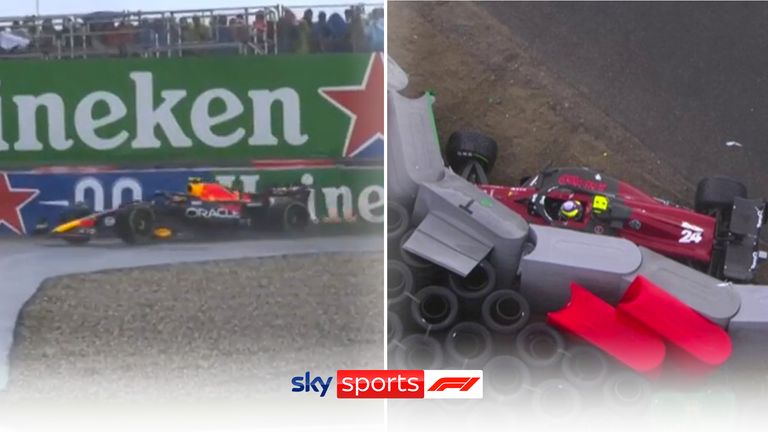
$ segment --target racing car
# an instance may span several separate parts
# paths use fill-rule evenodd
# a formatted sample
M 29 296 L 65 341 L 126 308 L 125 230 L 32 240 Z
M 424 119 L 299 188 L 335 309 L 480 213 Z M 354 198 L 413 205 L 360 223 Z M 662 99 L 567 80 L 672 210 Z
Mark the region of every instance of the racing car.
M 496 143 L 490 138 L 475 132 L 455 132 L 450 136 L 446 146 L 446 160 L 453 170 L 479 186 L 482 190 L 519 214 L 530 223 L 556 226 L 580 231 L 618 236 L 689 265 L 720 279 L 738 281 L 752 281 L 759 264 L 768 257 L 768 253 L 759 249 L 759 236 L 765 217 L 766 201 L 759 199 L 748 199 L 745 185 L 726 177 L 703 178 L 697 186 L 694 210 L 652 196 L 627 183 L 605 175 L 593 169 L 576 167 L 558 168 L 546 167 L 536 174 L 522 179 L 519 186 L 490 185 L 487 177 L 494 164 L 497 153 Z
M 110 210 L 94 212 L 84 205 L 76 205 L 65 210 L 62 214 L 60 223 L 50 231 L 51 235 L 73 244 L 88 243 L 93 237 L 111 232 L 128 244 L 135 244 L 180 237 L 186 234 L 201 236 L 218 234 L 246 229 L 293 231 L 305 229 L 312 220 L 307 206 L 310 190 L 305 186 L 272 187 L 260 193 L 246 193 L 228 188 L 216 182 L 206 182 L 199 178 L 189 178 L 186 192 L 157 191 L 150 201 L 135 201 Z

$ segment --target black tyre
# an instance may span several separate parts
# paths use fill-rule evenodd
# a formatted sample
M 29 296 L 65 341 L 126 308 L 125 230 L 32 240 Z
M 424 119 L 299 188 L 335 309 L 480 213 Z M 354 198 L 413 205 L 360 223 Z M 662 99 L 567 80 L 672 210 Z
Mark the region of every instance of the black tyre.
M 707 213 L 718 210 L 730 210 L 736 197 L 747 198 L 747 190 L 745 185 L 733 179 L 726 177 L 709 177 L 701 180 L 697 186 L 695 198 L 695 211 L 702 213 Z
M 281 227 L 284 232 L 298 232 L 306 229 L 310 222 L 310 215 L 307 206 L 299 202 L 290 202 L 283 208 L 281 220 Z
M 153 236 L 155 216 L 153 210 L 148 205 L 137 205 L 127 207 L 118 212 L 115 224 L 115 230 L 118 237 L 126 243 L 131 244 L 139 244 L 146 243 L 152 240 Z
M 486 389 L 494 399 L 499 399 L 516 398 L 527 392 L 531 381 L 531 373 L 529 367 L 519 359 L 512 356 L 505 355 L 495 357 L 488 362 L 483 368 L 486 379 Z
M 482 366 L 490 359 L 493 352 L 493 342 L 491 334 L 489 330 L 481 324 L 469 321 L 464 321 L 454 326 L 449 330 L 445 340 L 444 348 L 449 357 L 456 362 L 457 366 L 464 368 L 470 368 Z
M 532 367 L 547 367 L 556 365 L 561 361 L 565 347 L 565 342 L 563 336 L 555 329 L 544 323 L 535 323 L 527 326 L 519 333 L 516 339 L 516 345 L 519 358 Z
M 409 298 L 412 294 L 414 290 L 414 277 L 411 268 L 401 261 L 395 260 L 388 260 L 387 267 L 388 276 L 387 281 L 387 296 L 389 305 L 399 304 Z
M 406 208 L 402 205 L 393 201 L 388 201 L 387 206 L 387 230 L 388 240 L 395 242 L 398 242 L 404 233 L 409 229 L 410 223 L 410 216 Z
M 620 372 L 608 378 L 603 386 L 605 401 L 609 409 L 640 411 L 644 409 L 650 404 L 652 397 L 652 390 L 649 382 L 643 377 L 631 372 Z
M 457 318 L 459 305 L 457 296 L 450 289 L 440 286 L 428 286 L 417 292 L 415 296 L 415 300 L 411 303 L 411 314 L 415 322 L 423 328 L 432 331 L 437 331 L 446 329 L 455 323 Z
M 445 148 L 445 153 L 446 159 L 450 167 L 457 173 L 461 173 L 465 166 L 470 161 L 475 161 L 479 162 L 487 174 L 491 172 L 497 158 L 498 150 L 498 146 L 495 140 L 480 133 L 468 131 L 458 131 L 451 134 Z
M 449 278 L 449 284 L 451 289 L 459 296 L 466 299 L 472 299 L 485 298 L 496 286 L 496 271 L 492 264 L 486 260 L 482 260 L 466 277 L 462 277 L 454 273 L 450 273 Z
M 481 309 L 481 316 L 484 323 L 492 330 L 499 333 L 512 334 L 522 329 L 528 322 L 530 318 L 530 308 L 529 304 L 525 298 L 517 292 L 510 289 L 503 289 L 490 293 L 483 302 Z
M 403 335 L 404 327 L 402 321 L 398 315 L 390 311 L 387 316 L 387 334 L 388 344 L 392 344 L 395 342 L 399 342 Z
M 565 380 L 554 379 L 541 382 L 534 391 L 532 406 L 535 414 L 542 420 L 555 423 L 566 423 L 571 421 L 581 412 L 583 401 L 581 395 L 577 389 Z
M 419 334 L 414 334 L 403 339 L 395 351 L 394 362 L 395 367 L 401 369 L 440 369 L 444 361 L 444 353 L 440 343 L 428 336 Z
M 609 371 L 608 363 L 603 353 L 595 348 L 588 346 L 577 346 L 568 350 L 562 361 L 561 366 L 564 377 L 578 388 L 594 388 L 602 385 L 605 381 Z

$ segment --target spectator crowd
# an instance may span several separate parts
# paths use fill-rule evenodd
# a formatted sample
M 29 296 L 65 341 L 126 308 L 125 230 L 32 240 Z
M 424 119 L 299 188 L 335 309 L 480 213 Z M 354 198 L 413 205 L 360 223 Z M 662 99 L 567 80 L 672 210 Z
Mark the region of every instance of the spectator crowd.
M 375 8 L 367 17 L 361 7 L 353 7 L 345 10 L 343 18 L 339 13 L 334 13 L 329 16 L 324 12 L 320 12 L 315 20 L 312 8 L 305 10 L 302 18 L 298 20 L 289 9 L 277 22 L 278 43 L 278 52 L 306 53 L 327 52 L 356 52 L 383 51 L 384 43 L 384 13 L 383 8 Z
M 343 13 L 320 11 L 316 15 L 313 9 L 305 9 L 300 19 L 286 7 L 247 9 L 230 14 L 206 11 L 178 14 L 171 12 L 149 14 L 100 12 L 85 15 L 38 19 L 33 17 L 7 22 L 0 21 L 0 57 L 79 57 L 113 55 L 123 56 L 184 55 L 204 55 L 216 53 L 299 54 L 334 52 L 359 52 L 384 51 L 384 9 L 378 6 L 367 13 L 363 5 L 346 8 Z

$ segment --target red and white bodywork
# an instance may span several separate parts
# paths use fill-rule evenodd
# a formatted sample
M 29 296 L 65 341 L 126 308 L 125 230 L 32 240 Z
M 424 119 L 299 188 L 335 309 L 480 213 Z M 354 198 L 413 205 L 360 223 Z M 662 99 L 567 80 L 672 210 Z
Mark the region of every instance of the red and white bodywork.
M 693 210 L 675 205 L 653 197 L 624 182 L 604 176 L 593 170 L 582 168 L 562 168 L 547 170 L 528 180 L 520 187 L 493 185 L 480 185 L 481 189 L 519 214 L 531 223 L 557 226 L 587 232 L 616 235 L 670 257 L 682 260 L 691 260 L 702 263 L 710 263 L 717 232 L 716 219 L 709 215 L 697 213 Z M 580 201 L 584 209 L 584 216 L 578 220 L 561 221 L 557 219 L 557 209 L 560 203 L 568 199 Z M 606 215 L 606 208 L 598 214 L 593 207 L 596 196 L 606 198 L 611 215 Z

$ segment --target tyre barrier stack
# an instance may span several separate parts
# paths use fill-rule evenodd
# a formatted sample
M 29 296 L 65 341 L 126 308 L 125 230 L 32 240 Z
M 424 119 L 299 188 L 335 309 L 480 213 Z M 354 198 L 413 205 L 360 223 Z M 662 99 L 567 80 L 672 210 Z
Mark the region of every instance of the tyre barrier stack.
M 389 202 L 389 215 L 397 214 L 396 223 L 388 225 L 388 348 L 390 369 L 484 369 L 484 399 L 504 404 L 513 400 L 515 405 L 528 407 L 527 412 L 550 421 L 571 421 L 574 417 L 585 413 L 585 406 L 594 409 L 595 401 L 605 410 L 618 414 L 647 410 L 654 395 L 654 382 L 631 371 L 589 344 L 564 335 L 560 331 L 546 323 L 546 316 L 533 313 L 526 298 L 512 287 L 498 287 L 495 267 L 483 260 L 465 279 L 403 250 L 403 246 L 413 231 L 406 206 Z

